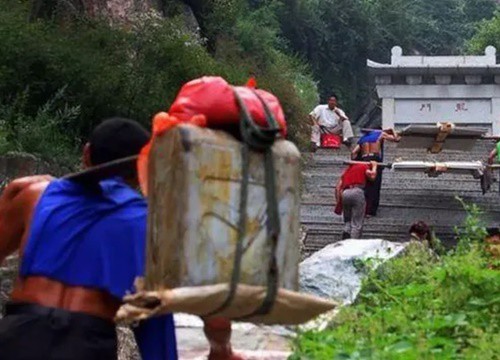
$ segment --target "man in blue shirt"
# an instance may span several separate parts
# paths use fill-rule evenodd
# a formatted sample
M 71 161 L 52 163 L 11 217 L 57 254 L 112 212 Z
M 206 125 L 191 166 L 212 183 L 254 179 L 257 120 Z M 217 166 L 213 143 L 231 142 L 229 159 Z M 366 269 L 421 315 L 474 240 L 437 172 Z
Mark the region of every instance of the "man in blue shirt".
M 10 303 L 6 306 L 4 318 L 0 320 L 0 359 L 5 360 L 97 359 L 110 360 L 117 358 L 117 340 L 113 319 L 124 295 L 134 291 L 133 284 L 136 277 L 144 275 L 145 265 L 147 203 L 135 189 L 138 185 L 135 161 L 121 166 L 119 173 L 99 181 L 87 176 L 85 183 L 43 176 L 33 176 L 17 179 L 9 184 L 0 197 L 0 265 L 7 256 L 18 250 L 21 258 L 20 272 L 15 284 Z M 149 132 L 133 120 L 115 118 L 104 121 L 94 129 L 83 151 L 84 167 L 92 170 L 98 165 L 137 155 L 150 138 Z M 177 360 L 177 352 L 173 319 L 171 314 L 144 321 L 133 329 L 143 360 Z M 210 344 L 209 360 L 237 360 L 241 358 L 233 353 L 230 345 L 231 323 L 228 319 L 216 318 L 205 321 L 205 333 Z
M 0 320 L 0 356 L 2 360 L 99 359 L 108 360 L 117 358 L 117 340 L 113 319 L 124 295 L 133 291 L 134 278 L 144 274 L 147 205 L 143 197 L 133 189 L 137 186 L 137 176 L 134 163 L 130 162 L 118 175 L 91 184 L 62 179 L 54 179 L 49 176 L 35 176 L 18 179 L 9 184 L 0 197 L 0 265 L 7 256 L 18 250 L 21 258 L 19 275 L 15 283 L 10 302 L 6 305 L 4 318 Z M 114 118 L 103 122 L 93 131 L 83 153 L 84 166 L 88 168 L 122 158 L 137 155 L 150 138 L 149 132 L 137 123 L 128 119 Z M 177 359 L 175 332 L 172 314 L 144 322 L 134 331 L 143 360 Z

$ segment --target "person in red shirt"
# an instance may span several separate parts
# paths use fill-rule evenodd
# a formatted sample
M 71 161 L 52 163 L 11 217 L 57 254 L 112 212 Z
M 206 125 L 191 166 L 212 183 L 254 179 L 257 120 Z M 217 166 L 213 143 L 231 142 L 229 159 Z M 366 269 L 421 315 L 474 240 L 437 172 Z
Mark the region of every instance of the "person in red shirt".
M 377 162 L 373 161 L 369 163 L 357 163 L 349 165 L 343 173 L 336 186 L 336 193 L 337 207 L 335 213 L 343 213 L 344 227 L 342 239 L 349 239 L 347 238 L 357 239 L 361 238 L 363 223 L 365 215 L 366 202 L 364 192 L 364 188 L 367 182 L 375 180 L 377 173 Z

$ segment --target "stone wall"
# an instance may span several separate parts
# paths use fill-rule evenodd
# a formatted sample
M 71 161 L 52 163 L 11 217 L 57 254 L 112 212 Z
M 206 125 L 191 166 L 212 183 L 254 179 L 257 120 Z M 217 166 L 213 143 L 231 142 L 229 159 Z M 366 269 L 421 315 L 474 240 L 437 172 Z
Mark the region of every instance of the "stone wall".
M 0 156 L 0 188 L 2 188 L 11 180 L 19 177 L 37 174 L 50 174 L 54 176 L 60 176 L 71 171 L 71 167 L 64 167 L 56 164 L 52 164 L 41 160 L 30 154 L 24 153 L 13 152 Z

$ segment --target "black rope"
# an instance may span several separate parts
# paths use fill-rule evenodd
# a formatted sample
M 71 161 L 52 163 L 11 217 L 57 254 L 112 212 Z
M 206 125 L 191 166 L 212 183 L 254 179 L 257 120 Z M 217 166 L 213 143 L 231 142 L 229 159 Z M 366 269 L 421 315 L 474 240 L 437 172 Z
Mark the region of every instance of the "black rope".
M 239 282 L 241 273 L 241 264 L 243 253 L 243 241 L 246 231 L 247 213 L 246 211 L 248 195 L 249 171 L 249 149 L 248 144 L 244 143 L 241 150 L 242 164 L 242 179 L 240 191 L 240 198 L 239 213 L 240 215 L 238 225 L 238 239 L 237 239 L 232 273 L 229 292 L 224 302 L 217 308 L 204 316 L 212 316 L 228 307 L 232 301 L 236 292 L 237 286 Z
M 268 269 L 267 291 L 266 296 L 260 307 L 250 314 L 239 319 L 247 318 L 252 316 L 266 314 L 271 310 L 275 300 L 278 288 L 278 269 L 276 257 L 276 252 L 280 230 L 280 223 L 278 205 L 276 195 L 275 171 L 273 157 L 271 148 L 280 130 L 278 124 L 267 105 L 260 95 L 254 91 L 255 95 L 262 103 L 268 124 L 268 128 L 260 127 L 255 123 L 240 96 L 234 91 L 235 98 L 240 109 L 240 129 L 243 141 L 241 156 L 242 156 L 242 179 L 240 191 L 240 216 L 238 226 L 238 237 L 236 245 L 231 281 L 228 295 L 222 305 L 205 316 L 212 316 L 228 307 L 233 300 L 241 274 L 241 263 L 243 255 L 243 242 L 246 231 L 247 212 L 246 211 L 248 195 L 249 173 L 250 160 L 249 151 L 254 150 L 264 152 L 265 182 L 267 209 L 267 219 L 266 223 L 267 237 L 271 247 L 271 251 Z

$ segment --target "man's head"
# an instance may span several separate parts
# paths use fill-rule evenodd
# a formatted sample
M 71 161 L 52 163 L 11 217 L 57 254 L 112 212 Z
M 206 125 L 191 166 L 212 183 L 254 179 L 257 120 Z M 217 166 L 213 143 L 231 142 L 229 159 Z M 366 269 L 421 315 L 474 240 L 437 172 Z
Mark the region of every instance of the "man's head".
M 328 107 L 332 110 L 337 107 L 337 95 L 335 94 L 331 94 L 328 99 Z
M 421 240 L 430 240 L 431 232 L 431 230 L 429 226 L 423 221 L 418 221 L 411 225 L 410 230 L 409 229 L 410 234 L 414 234 Z
M 92 131 L 89 140 L 84 149 L 83 160 L 85 167 L 90 167 L 102 164 L 119 159 L 139 154 L 142 148 L 150 140 L 150 133 L 141 125 L 133 120 L 115 117 L 103 121 Z M 124 170 L 123 176 L 132 178 L 136 177 L 135 165 L 131 164 L 129 168 Z
M 500 243 L 500 229 L 497 227 L 493 227 L 491 228 L 487 228 L 487 235 L 485 241 L 488 243 Z

